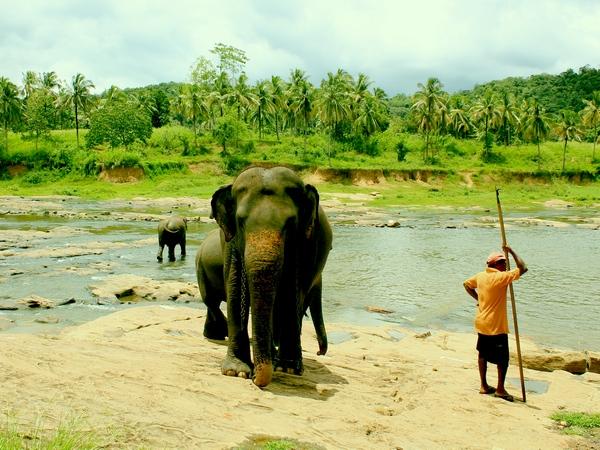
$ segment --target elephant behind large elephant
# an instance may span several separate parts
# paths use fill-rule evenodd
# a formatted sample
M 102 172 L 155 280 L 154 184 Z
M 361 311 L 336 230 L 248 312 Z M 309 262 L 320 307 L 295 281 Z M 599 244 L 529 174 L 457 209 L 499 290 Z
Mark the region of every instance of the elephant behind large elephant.
M 203 241 L 197 252 L 195 262 L 196 272 L 200 294 L 203 301 L 207 308 L 207 316 L 204 326 L 204 336 L 209 339 L 222 340 L 227 337 L 227 321 L 220 308 L 221 302 L 226 301 L 226 295 L 223 274 L 223 259 L 220 229 L 215 229 L 210 232 Z
M 220 226 L 219 241 L 214 234 L 209 236 L 199 251 L 197 262 L 201 267 L 198 274 L 201 293 L 209 311 L 204 333 L 215 338 L 224 338 L 224 316 L 218 308 L 220 298 L 227 298 L 227 335 L 229 339 L 227 354 L 222 364 L 222 373 L 232 376 L 252 377 L 258 386 L 266 386 L 272 379 L 273 365 L 291 373 L 301 374 L 303 370 L 301 343 L 302 317 L 309 307 L 317 333 L 321 355 L 328 349 L 322 314 L 322 274 L 332 243 L 332 231 L 324 212 L 319 205 L 319 194 L 313 186 L 304 184 L 298 175 L 291 170 L 283 167 L 269 169 L 254 167 L 240 173 L 233 183 L 216 191 L 211 202 L 212 215 Z M 210 284 L 205 281 L 212 279 L 218 284 L 219 271 L 216 267 L 213 252 L 220 247 L 223 267 L 223 291 L 219 292 Z M 252 357 L 251 359 L 248 326 L 250 312 L 252 316 Z

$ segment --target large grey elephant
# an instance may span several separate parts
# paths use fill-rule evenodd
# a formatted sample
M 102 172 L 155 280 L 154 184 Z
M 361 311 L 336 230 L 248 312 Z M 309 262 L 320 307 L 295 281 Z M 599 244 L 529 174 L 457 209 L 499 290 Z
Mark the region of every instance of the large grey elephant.
M 222 298 L 226 297 L 228 349 L 222 365 L 222 373 L 230 376 L 253 377 L 254 383 L 263 388 L 272 380 L 274 366 L 290 373 L 301 374 L 303 370 L 301 342 L 302 319 L 309 307 L 319 341 L 319 353 L 324 354 L 328 348 L 322 313 L 322 272 L 332 245 L 331 227 L 319 203 L 319 195 L 314 187 L 304 183 L 297 174 L 288 168 L 278 167 L 269 169 L 252 167 L 239 174 L 232 184 L 219 189 L 214 193 L 211 203 L 212 215 L 220 226 L 219 239 L 210 234 L 196 257 L 200 268 L 198 275 L 201 293 L 209 311 L 205 325 L 205 336 L 223 339 L 225 319 L 218 306 Z M 249 313 L 252 317 L 252 359 L 248 331 Z M 220 247 L 223 267 L 222 273 L 218 267 L 221 262 L 215 250 Z
M 158 261 L 162 262 L 163 258 L 163 250 L 166 245 L 168 249 L 168 255 L 169 261 L 175 261 L 175 246 L 180 245 L 182 260 L 186 255 L 186 241 L 187 219 L 177 216 L 172 216 L 168 218 L 161 220 L 158 225 L 158 236 L 159 248 L 157 256 Z

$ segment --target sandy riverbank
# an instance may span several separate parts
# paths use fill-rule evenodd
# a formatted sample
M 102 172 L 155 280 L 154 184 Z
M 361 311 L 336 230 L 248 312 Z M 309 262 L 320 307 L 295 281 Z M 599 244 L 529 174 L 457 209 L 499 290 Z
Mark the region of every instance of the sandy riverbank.
M 77 327 L 66 328 L 58 335 L 0 334 L 2 357 L 0 364 L 0 402 L 3 412 L 11 412 L 23 426 L 40 417 L 48 427 L 69 417 L 82 417 L 85 428 L 94 430 L 108 448 L 213 449 L 231 448 L 256 435 L 291 438 L 330 449 L 407 449 L 488 448 L 519 449 L 556 448 L 590 448 L 595 443 L 559 433 L 549 415 L 558 410 L 596 412 L 600 399 L 600 375 L 592 373 L 576 376 L 563 371 L 543 372 L 525 369 L 526 379 L 546 388 L 528 394 L 527 403 L 511 403 L 479 393 L 473 335 L 437 332 L 421 337 L 392 325 L 372 328 L 330 323 L 328 329 L 333 341 L 327 356 L 316 356 L 317 344 L 311 326 L 304 326 L 303 344 L 306 370 L 302 377 L 276 373 L 273 383 L 261 391 L 248 380 L 221 376 L 219 367 L 227 347 L 204 339 L 201 334 L 205 311 L 187 307 L 169 307 L 153 305 L 124 310 Z M 518 369 L 511 366 L 508 378 L 518 381 Z M 518 396 L 520 387 L 511 385 L 511 391 Z M 495 370 L 490 370 L 490 381 L 495 381 Z

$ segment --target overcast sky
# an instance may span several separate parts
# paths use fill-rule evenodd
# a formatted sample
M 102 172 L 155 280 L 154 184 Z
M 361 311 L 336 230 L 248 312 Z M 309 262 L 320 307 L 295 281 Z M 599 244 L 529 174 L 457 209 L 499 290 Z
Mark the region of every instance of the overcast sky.
M 287 80 L 292 69 L 303 69 L 316 86 L 330 72 L 342 68 L 355 76 L 361 71 L 391 96 L 399 93 L 412 94 L 430 77 L 438 77 L 447 91 L 452 92 L 497 79 L 541 73 L 557 74 L 571 68 L 576 70 L 585 65 L 600 68 L 600 0 L 372 0 L 168 0 L 0 0 L 0 74 L 21 85 L 24 71 L 48 72 L 55 71 L 61 80 L 69 80 L 79 71 L 96 85 L 96 94 L 113 85 L 120 87 L 138 87 L 161 82 L 188 80 L 192 64 L 199 56 L 212 57 L 210 50 L 218 41 L 244 50 L 249 59 L 245 70 L 252 82 L 278 74 Z

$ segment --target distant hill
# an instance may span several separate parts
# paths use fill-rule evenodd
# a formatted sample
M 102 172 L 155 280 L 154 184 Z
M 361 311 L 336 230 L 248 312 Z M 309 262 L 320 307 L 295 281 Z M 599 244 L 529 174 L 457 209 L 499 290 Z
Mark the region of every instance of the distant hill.
M 543 74 L 538 74 L 527 77 L 511 77 L 500 80 L 496 80 L 476 86 L 470 90 L 464 90 L 451 95 L 464 97 L 466 105 L 471 103 L 489 89 L 497 93 L 507 92 L 512 94 L 518 99 L 535 99 L 545 108 L 548 113 L 556 113 L 564 109 L 569 109 L 577 112 L 585 107 L 583 100 L 590 100 L 594 91 L 600 91 L 600 70 L 587 65 L 576 71 L 570 69 L 557 75 Z M 390 99 L 390 109 L 393 115 L 400 116 L 406 115 L 412 103 L 410 96 L 399 94 Z
M 526 78 L 518 77 L 511 77 L 478 85 L 470 91 L 464 91 L 460 93 L 468 98 L 481 96 L 487 89 L 497 92 L 509 92 L 521 99 L 534 98 L 550 113 L 555 113 L 563 109 L 578 111 L 585 107 L 583 99 L 591 100 L 592 92 L 600 90 L 600 70 L 586 65 L 580 68 L 578 72 L 570 69 L 557 75 L 543 74 L 532 75 Z

